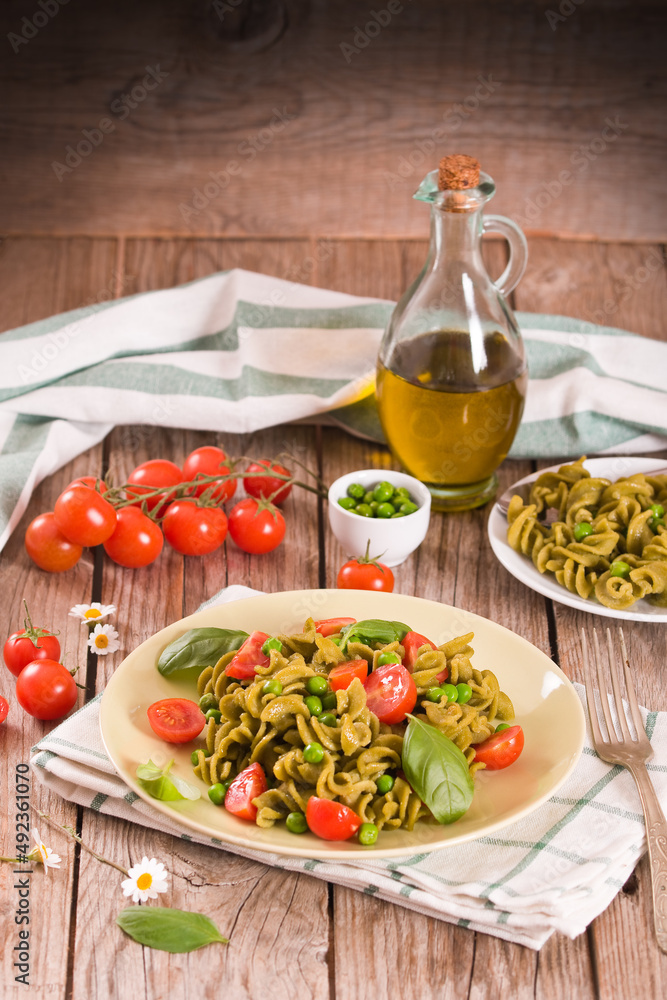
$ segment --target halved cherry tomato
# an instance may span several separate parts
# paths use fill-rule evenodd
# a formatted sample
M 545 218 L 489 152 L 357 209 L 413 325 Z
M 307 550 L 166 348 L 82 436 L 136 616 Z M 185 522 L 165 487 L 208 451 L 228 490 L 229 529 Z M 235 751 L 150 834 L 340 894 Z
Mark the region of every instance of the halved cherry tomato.
M 516 725 L 493 735 L 475 747 L 475 755 L 474 760 L 485 764 L 487 770 L 497 770 L 502 769 L 514 763 L 521 753 L 524 746 L 524 734 L 521 726 Z
M 190 700 L 182 698 L 162 699 L 151 705 L 147 710 L 149 724 L 157 736 L 169 743 L 186 743 L 197 737 L 204 728 L 206 721 L 204 714 L 196 703 Z
M 417 699 L 417 689 L 413 677 L 402 664 L 388 664 L 378 668 L 370 674 L 364 682 L 366 693 L 367 707 L 380 721 L 393 725 L 404 721 L 406 715 L 414 709 Z
M 103 543 L 105 551 L 113 561 L 126 568 L 137 568 L 150 564 L 159 556 L 163 546 L 163 536 L 159 526 L 134 505 L 119 509 L 117 513 L 117 525 L 115 531 L 107 541 Z
M 341 803 L 319 797 L 313 796 L 307 801 L 306 814 L 306 819 L 309 829 L 317 836 L 328 841 L 342 841 L 347 840 L 359 830 L 362 822 L 360 817 L 348 807 Z
M 156 459 L 144 462 L 135 468 L 128 478 L 128 483 L 133 484 L 133 488 L 126 491 L 129 497 L 136 496 L 140 498 L 136 505 L 141 505 L 141 496 L 160 487 L 174 487 L 183 482 L 183 474 L 181 469 L 174 463 L 168 460 Z M 167 493 L 157 494 L 146 501 L 147 509 L 151 511 L 161 504 L 157 515 L 162 518 L 174 493 Z
M 344 690 L 348 688 L 354 678 L 358 678 L 363 683 L 367 676 L 368 672 L 368 663 L 363 659 L 358 659 L 340 664 L 333 668 L 328 675 L 329 683 L 333 691 Z
M 54 508 L 54 515 L 57 526 L 69 541 L 82 546 L 95 546 L 103 543 L 113 534 L 117 521 L 116 510 L 101 494 L 85 485 L 75 485 L 66 489 L 57 499 Z
M 437 648 L 433 642 L 423 635 L 413 631 L 409 631 L 400 642 L 406 652 L 403 658 L 403 664 L 412 674 L 418 655 L 419 649 L 425 645 L 430 647 L 433 651 Z M 445 669 L 436 675 L 436 682 L 441 683 L 447 679 L 449 670 Z
M 214 551 L 223 543 L 227 534 L 228 524 L 227 516 L 220 507 L 198 506 L 194 500 L 180 499 L 170 504 L 162 522 L 162 529 L 170 545 L 181 554 L 200 556 Z
M 102 493 L 102 494 L 106 492 L 108 487 L 104 481 L 98 477 L 92 476 L 82 476 L 69 483 L 67 489 L 75 486 L 83 485 Z
M 204 446 L 194 450 L 188 455 L 183 466 L 183 481 L 192 481 L 202 476 L 227 475 L 230 471 L 227 455 L 223 450 L 215 446 Z M 215 485 L 212 497 L 216 502 L 221 503 L 231 499 L 236 492 L 237 482 L 236 478 L 222 481 L 218 487 L 213 483 L 205 483 L 196 488 L 193 495 L 198 496 Z
M 61 649 L 59 641 L 55 635 L 51 634 L 39 635 L 46 630 L 36 628 L 32 630 L 34 634 L 34 641 L 24 629 L 9 636 L 4 645 L 3 654 L 4 661 L 9 671 L 17 677 L 30 662 L 41 659 L 60 660 Z
M 253 498 L 247 498 L 235 504 L 229 515 L 229 533 L 236 545 L 245 552 L 252 554 L 263 554 L 273 550 L 282 542 L 285 532 L 285 521 L 283 515 L 273 504 Z
M 76 703 L 78 691 L 71 674 L 61 663 L 50 659 L 40 659 L 28 664 L 18 676 L 16 684 L 16 695 L 20 705 L 30 715 L 41 720 L 56 720 L 67 714 Z
M 235 679 L 244 679 L 254 677 L 256 673 L 256 666 L 267 666 L 271 658 L 262 652 L 262 646 L 269 637 L 266 633 L 256 631 L 249 636 L 229 663 L 225 670 L 226 675 Z
M 257 807 L 253 804 L 253 800 L 267 790 L 267 783 L 265 773 L 259 762 L 254 762 L 238 774 L 231 783 L 226 794 L 224 804 L 227 811 L 240 818 L 254 822 L 257 814 Z
M 29 524 L 26 530 L 24 543 L 28 555 L 37 566 L 45 571 L 54 573 L 66 571 L 77 563 L 82 553 L 82 546 L 69 541 L 58 528 L 53 512 L 47 512 L 39 515 Z
M 7 716 L 9 710 L 9 706 L 7 701 L 4 697 L 0 697 L 0 725 L 4 722 Z
M 243 480 L 244 489 L 248 495 L 260 499 L 267 499 L 271 498 L 273 503 L 280 505 L 285 501 L 291 492 L 292 485 L 284 485 L 285 480 L 271 476 L 270 472 L 276 472 L 281 475 L 291 477 L 292 473 L 284 467 L 267 459 L 262 459 L 257 462 L 251 463 L 246 470 L 246 473 L 260 473 L 266 470 L 268 474 L 247 476 Z
M 315 622 L 315 630 L 324 637 L 340 632 L 343 627 L 356 623 L 356 619 L 341 617 L 339 618 L 332 618 Z

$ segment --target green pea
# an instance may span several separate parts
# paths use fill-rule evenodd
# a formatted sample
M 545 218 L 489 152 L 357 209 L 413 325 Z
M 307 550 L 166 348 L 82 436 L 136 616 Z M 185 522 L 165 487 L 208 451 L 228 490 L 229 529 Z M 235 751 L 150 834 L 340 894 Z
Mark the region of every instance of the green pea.
M 343 637 L 342 637 L 341 633 L 336 633 L 328 637 L 330 641 L 334 643 L 337 646 L 339 646 L 341 642 Z
M 320 698 L 316 696 L 309 696 L 305 698 L 305 704 L 311 715 L 317 716 L 321 716 L 323 706 Z
M 282 683 L 272 677 L 271 679 L 266 680 L 262 687 L 262 694 L 272 694 L 279 696 L 282 692 L 283 688 Z
M 198 765 L 199 761 L 199 752 L 200 751 L 196 750 L 191 752 L 191 762 L 194 766 Z
M 323 725 L 330 727 L 335 727 L 337 724 L 337 720 L 336 716 L 330 713 L 325 713 L 319 716 L 318 721 Z
M 219 723 L 221 719 L 221 713 L 219 709 L 210 709 L 206 711 L 205 716 L 206 720 L 214 719 L 216 723 Z
M 594 529 L 590 523 L 583 521 L 576 524 L 573 531 L 574 539 L 579 542 L 591 534 L 592 534 Z
M 620 577 L 624 578 L 627 577 L 630 571 L 630 565 L 626 562 L 622 560 L 615 560 L 610 567 L 610 575 L 613 577 Z
M 405 487 L 398 487 L 395 492 L 399 496 L 403 497 L 408 500 L 412 500 L 409 490 Z
M 458 691 L 457 687 L 450 683 L 444 685 L 442 689 L 444 693 L 447 697 L 448 703 L 453 703 L 458 701 Z
M 444 690 L 439 687 L 433 687 L 426 692 L 425 696 L 428 701 L 436 703 L 439 703 L 442 698 L 446 696 Z
M 376 784 L 377 792 L 382 795 L 386 794 L 394 788 L 394 778 L 389 774 L 383 774 L 377 779 Z
M 392 504 L 388 502 L 382 502 L 378 504 L 376 515 L 381 518 L 390 518 L 395 514 L 395 510 Z
M 273 637 L 266 640 L 262 646 L 262 651 L 265 655 L 269 655 L 271 650 L 275 649 L 279 651 L 282 649 L 282 643 L 277 637 Z
M 389 500 L 394 494 L 394 488 L 392 484 L 386 481 L 383 481 L 374 488 L 373 493 L 374 499 L 378 501 L 379 504 Z
M 329 711 L 337 709 L 337 702 L 336 693 L 332 691 L 328 691 L 320 697 L 322 706 L 325 711 Z
M 395 510 L 399 510 L 404 503 L 406 503 L 406 497 L 397 493 L 388 501 L 391 503 Z
M 657 534 L 659 526 L 665 527 L 666 522 L 664 518 L 650 517 L 648 523 L 652 530 Z
M 390 664 L 398 664 L 402 662 L 401 658 L 399 654 L 395 652 L 389 652 L 387 653 L 381 653 L 378 658 L 378 666 L 382 666 Z
M 502 732 L 511 728 L 509 724 L 505 723 L 500 723 L 495 729 L 495 733 Z
M 364 486 L 358 483 L 353 483 L 348 486 L 347 491 L 347 496 L 356 500 L 359 500 L 363 498 L 365 493 L 365 489 Z
M 313 742 L 306 745 L 303 750 L 303 755 L 304 759 L 307 763 L 316 764 L 322 762 L 324 755 L 324 749 L 321 744 L 317 742 Z
M 659 504 L 653 504 L 650 509 L 654 518 L 662 518 L 665 513 L 665 509 L 663 505 Z
M 458 696 L 457 700 L 459 704 L 466 704 L 471 698 L 473 693 L 471 687 L 465 683 L 460 683 L 456 685 Z
M 369 490 L 364 494 L 363 501 L 364 503 L 369 504 L 375 499 L 373 490 Z
M 407 501 L 400 506 L 400 511 L 406 515 L 413 513 L 418 510 L 418 505 L 411 501 Z
M 211 802 L 216 805 L 223 805 L 225 798 L 228 786 L 226 788 L 226 783 L 217 783 L 208 788 L 208 795 Z
M 308 830 L 306 819 L 304 814 L 300 812 L 290 812 L 286 818 L 286 827 L 288 831 L 294 834 L 302 834 Z
M 358 835 L 359 843 L 365 846 L 371 846 L 377 841 L 378 835 L 378 827 L 372 823 L 362 823 Z
M 377 501 L 373 500 L 372 500 L 369 505 L 370 506 L 374 516 L 378 516 L 378 509 L 380 505 L 379 505 Z
M 373 511 L 370 505 L 366 503 L 358 504 L 354 512 L 360 516 L 369 517 L 373 517 Z
M 406 515 L 405 513 L 401 511 L 397 511 L 392 515 L 392 519 L 396 518 L 405 517 Z
M 325 693 L 329 690 L 329 686 L 325 677 L 317 675 L 308 678 L 305 686 L 310 695 L 321 695 Z
M 205 712 L 212 708 L 219 708 L 219 700 L 211 693 L 207 693 L 202 696 L 199 701 L 199 706 L 202 712 Z
M 344 509 L 350 511 L 355 509 L 357 505 L 357 501 L 350 497 L 343 497 L 338 500 L 338 504 Z

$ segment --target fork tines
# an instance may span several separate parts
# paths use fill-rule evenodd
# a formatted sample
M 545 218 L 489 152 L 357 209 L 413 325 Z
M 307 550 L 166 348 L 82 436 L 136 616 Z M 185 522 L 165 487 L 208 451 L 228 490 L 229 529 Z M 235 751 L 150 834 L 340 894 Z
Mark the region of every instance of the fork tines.
M 622 629 L 618 629 L 627 700 L 636 732 L 636 737 L 630 732 L 623 704 L 617 662 L 617 658 L 610 629 L 606 629 L 608 673 L 611 677 L 611 681 L 615 708 L 621 735 L 615 726 L 609 703 L 608 690 L 608 682 L 605 678 L 602 655 L 597 630 L 593 628 L 593 643 L 598 687 L 600 694 L 600 701 L 608 735 L 608 739 L 604 737 L 600 726 L 599 715 L 595 708 L 592 673 L 588 643 L 584 629 L 581 630 L 586 692 L 594 740 L 611 745 L 630 743 L 638 744 L 646 740 L 645 733 L 630 674 L 628 656 Z

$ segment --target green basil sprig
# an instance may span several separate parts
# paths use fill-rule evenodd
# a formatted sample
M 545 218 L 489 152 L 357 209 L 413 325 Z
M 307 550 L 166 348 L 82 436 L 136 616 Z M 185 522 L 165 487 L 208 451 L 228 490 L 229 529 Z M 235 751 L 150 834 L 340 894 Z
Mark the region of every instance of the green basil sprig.
M 409 722 L 403 744 L 402 767 L 408 782 L 440 823 L 447 824 L 455 821 L 465 813 L 472 802 L 474 787 L 465 756 L 456 745 L 436 728 L 410 715 Z
M 340 647 L 344 652 L 350 642 L 360 642 L 369 645 L 376 642 L 387 644 L 396 641 L 400 642 L 411 629 L 408 625 L 396 621 L 376 620 L 370 620 L 360 621 L 345 627 L 341 631 L 342 638 L 340 642 Z
M 166 646 L 160 655 L 157 664 L 158 671 L 164 676 L 170 676 L 174 673 L 196 667 L 200 669 L 207 666 L 213 666 L 226 653 L 239 649 L 248 637 L 248 633 L 237 630 L 230 630 L 213 627 L 189 629 L 181 636 Z
M 128 907 L 121 911 L 116 920 L 121 929 L 137 942 L 151 948 L 172 953 L 183 953 L 192 951 L 215 942 L 227 944 L 229 940 L 223 936 L 213 921 L 203 914 L 169 908 L 137 906 Z
M 135 771 L 138 783 L 151 797 L 163 801 L 174 801 L 186 799 L 192 801 L 198 800 L 201 796 L 199 789 L 183 779 L 169 772 L 174 762 L 173 758 L 162 770 L 150 760 L 145 764 L 140 764 Z

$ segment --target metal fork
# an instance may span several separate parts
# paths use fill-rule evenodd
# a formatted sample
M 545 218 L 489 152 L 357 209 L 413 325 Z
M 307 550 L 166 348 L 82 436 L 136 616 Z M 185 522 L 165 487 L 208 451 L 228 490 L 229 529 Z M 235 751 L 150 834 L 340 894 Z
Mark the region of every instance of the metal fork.
M 631 735 L 622 701 L 616 656 L 610 632 L 607 628 L 607 654 L 615 707 L 621 731 L 620 738 L 614 724 L 609 704 L 608 685 L 605 679 L 597 630 L 592 630 L 597 679 L 602 709 L 609 739 L 604 739 L 594 697 L 592 673 L 586 636 L 582 628 L 582 647 L 586 693 L 595 749 L 599 757 L 613 764 L 620 764 L 629 770 L 635 780 L 643 808 L 652 879 L 654 922 L 658 945 L 662 951 L 667 952 L 667 821 L 659 803 L 645 763 L 653 757 L 653 751 L 645 733 L 630 676 L 628 657 L 622 629 L 618 628 L 627 698 L 637 737 Z

